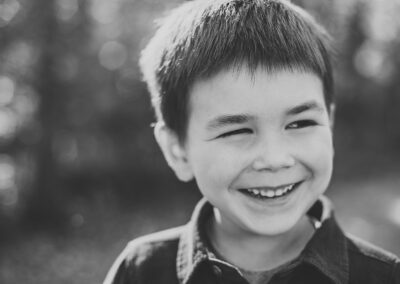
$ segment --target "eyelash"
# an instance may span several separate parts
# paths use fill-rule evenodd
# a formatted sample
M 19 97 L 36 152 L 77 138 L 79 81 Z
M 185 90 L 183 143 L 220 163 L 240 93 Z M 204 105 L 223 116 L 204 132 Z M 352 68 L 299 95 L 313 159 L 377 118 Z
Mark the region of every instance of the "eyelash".
M 300 120 L 292 123 L 287 126 L 286 129 L 298 129 L 313 126 L 318 125 L 316 124 L 318 123 L 313 120 Z M 295 127 L 293 127 L 293 125 L 298 125 Z
M 318 123 L 313 120 L 300 120 L 290 124 L 285 128 L 288 129 L 298 129 L 313 126 L 318 125 L 316 124 Z M 250 129 L 246 128 L 241 128 L 243 129 L 239 129 L 227 132 L 216 137 L 219 138 L 225 138 L 233 135 L 244 134 L 251 134 L 254 132 Z M 297 127 L 293 127 L 293 125 L 296 125 L 297 123 Z
M 218 138 L 223 138 L 234 135 L 241 134 L 250 134 L 254 132 L 250 129 L 246 128 L 241 128 L 243 129 L 239 129 L 227 132 L 222 134 L 217 137 Z

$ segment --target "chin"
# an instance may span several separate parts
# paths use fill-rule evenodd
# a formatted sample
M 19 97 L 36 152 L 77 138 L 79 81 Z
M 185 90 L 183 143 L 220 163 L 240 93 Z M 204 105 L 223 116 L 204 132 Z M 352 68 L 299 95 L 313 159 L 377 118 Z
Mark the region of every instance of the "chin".
M 254 234 L 262 236 L 277 236 L 286 234 L 292 231 L 300 222 L 301 217 L 297 221 L 295 220 L 288 220 L 284 219 L 276 220 L 271 220 L 269 221 L 267 220 L 263 222 L 262 226 L 257 226 L 257 225 L 249 227 L 249 231 L 250 231 Z

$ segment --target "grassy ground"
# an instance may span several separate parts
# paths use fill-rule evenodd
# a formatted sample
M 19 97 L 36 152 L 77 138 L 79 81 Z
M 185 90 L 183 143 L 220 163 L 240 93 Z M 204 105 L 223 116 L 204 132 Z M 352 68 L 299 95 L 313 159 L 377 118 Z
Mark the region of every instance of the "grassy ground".
M 173 196 L 162 202 L 150 202 L 127 211 L 122 211 L 106 200 L 101 200 L 88 204 L 81 204 L 79 214 L 72 216 L 71 223 L 73 233 L 63 236 L 30 235 L 15 241 L 14 244 L 2 249 L 0 256 L 0 283 L 4 284 L 25 283 L 38 283 L 43 284 L 64 283 L 73 284 L 77 283 L 94 284 L 101 283 L 110 265 L 117 255 L 123 248 L 128 240 L 136 236 L 155 231 L 186 222 L 190 215 L 191 210 L 195 202 L 195 198 L 177 198 Z M 359 180 L 333 182 L 328 194 L 335 204 L 336 214 L 340 222 L 347 231 L 360 236 L 400 255 L 400 177 L 395 173 L 388 173 L 380 176 L 373 176 Z

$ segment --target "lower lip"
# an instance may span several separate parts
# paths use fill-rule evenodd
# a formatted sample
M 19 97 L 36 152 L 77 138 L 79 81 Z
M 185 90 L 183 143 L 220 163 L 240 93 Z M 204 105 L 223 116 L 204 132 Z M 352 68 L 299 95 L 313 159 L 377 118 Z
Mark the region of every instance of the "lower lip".
M 290 192 L 278 197 L 268 198 L 270 197 L 257 196 L 247 192 L 248 191 L 240 191 L 241 194 L 257 202 L 260 202 L 264 204 L 281 204 L 287 202 L 288 199 L 295 194 L 302 183 L 303 182 L 299 182 L 294 185 L 294 187 Z

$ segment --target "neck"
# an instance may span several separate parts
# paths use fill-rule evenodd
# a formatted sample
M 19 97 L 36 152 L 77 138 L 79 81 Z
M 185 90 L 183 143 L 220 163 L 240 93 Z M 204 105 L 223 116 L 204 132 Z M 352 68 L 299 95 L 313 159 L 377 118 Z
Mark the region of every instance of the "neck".
M 290 261 L 294 259 L 299 255 L 313 235 L 314 229 L 307 216 L 304 216 L 292 230 L 284 234 L 273 236 L 258 235 L 249 233 L 239 234 L 234 234 L 223 230 L 213 217 L 208 228 L 208 234 L 212 244 L 217 252 L 223 259 L 240 268 L 251 271 L 257 271 L 270 270 Z

